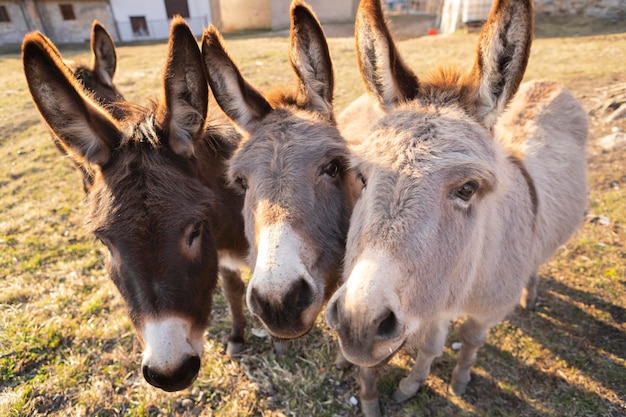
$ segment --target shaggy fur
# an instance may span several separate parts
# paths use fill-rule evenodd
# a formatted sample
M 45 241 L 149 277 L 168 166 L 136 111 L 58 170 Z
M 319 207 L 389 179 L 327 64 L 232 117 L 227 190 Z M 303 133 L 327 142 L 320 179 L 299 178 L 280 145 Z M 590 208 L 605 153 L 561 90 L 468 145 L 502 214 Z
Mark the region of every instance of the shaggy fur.
M 488 330 L 512 311 L 529 279 L 571 235 L 582 221 L 586 207 L 585 145 L 588 132 L 585 110 L 563 86 L 551 81 L 533 81 L 522 86 L 514 99 L 528 59 L 532 29 L 532 1 L 497 0 L 481 35 L 474 67 L 467 75 L 446 68 L 427 79 L 411 82 L 411 72 L 398 56 L 381 14 L 379 0 L 363 0 L 359 9 L 356 32 L 361 71 L 370 94 L 378 103 L 379 121 L 367 123 L 369 130 L 351 163 L 363 179 L 363 191 L 354 208 L 348 236 L 343 284 L 328 302 L 326 318 L 336 332 L 346 359 L 365 368 L 383 364 L 406 344 L 420 348 L 412 373 L 401 381 L 393 397 L 398 402 L 411 398 L 427 377 L 433 359 L 442 354 L 450 320 L 467 317 L 460 329 L 462 345 L 450 384 L 451 391 L 460 395 L 465 391 L 478 348 L 485 342 Z M 360 376 L 363 411 L 368 417 L 380 415 L 375 368 L 365 369 Z M 369 106 L 362 98 L 355 106 Z M 510 107 L 497 119 L 508 103 Z
M 145 345 L 143 371 L 148 382 L 167 391 L 180 390 L 190 385 L 198 373 L 205 329 L 209 320 L 212 294 L 218 278 L 218 254 L 241 259 L 247 251 L 241 214 L 242 198 L 228 187 L 223 179 L 227 160 L 241 138 L 230 125 L 205 125 L 208 101 L 208 88 L 197 43 L 190 30 L 181 18 L 175 18 L 172 23 L 163 83 L 164 97 L 150 109 L 120 103 L 125 117 L 119 120 L 88 94 L 61 59 L 53 45 L 39 33 L 28 34 L 23 43 L 24 69 L 32 97 L 39 111 L 59 142 L 79 167 L 88 166 L 90 178 L 86 198 L 89 211 L 86 220 L 88 227 L 108 248 L 107 270 L 124 299 L 141 343 Z M 235 354 L 241 347 L 245 322 L 243 311 L 244 285 L 238 273 L 220 265 L 224 290 L 231 309 L 233 320 L 228 351 Z

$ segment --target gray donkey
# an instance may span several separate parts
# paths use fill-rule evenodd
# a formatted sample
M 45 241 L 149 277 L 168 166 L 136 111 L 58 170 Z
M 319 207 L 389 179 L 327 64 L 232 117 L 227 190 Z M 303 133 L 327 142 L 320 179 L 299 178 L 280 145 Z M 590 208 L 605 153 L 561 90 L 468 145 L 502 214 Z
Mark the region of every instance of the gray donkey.
M 462 344 L 449 386 L 458 396 L 465 392 L 478 349 L 485 343 L 488 331 L 514 309 L 530 276 L 569 238 L 583 219 L 587 197 L 585 151 L 588 128 L 586 115 L 579 102 L 561 85 L 550 80 L 525 83 L 515 97 L 529 58 L 534 14 L 531 0 L 497 0 L 480 36 L 475 63 L 466 75 L 452 69 L 441 69 L 428 78 L 418 79 L 400 57 L 388 29 L 378 0 L 362 0 L 357 13 L 356 31 L 359 66 L 367 89 L 383 114 L 356 151 L 351 166 L 359 171 L 363 189 L 351 215 L 342 285 L 327 304 L 326 319 L 339 336 L 340 346 L 346 359 L 364 368 L 360 374 L 362 407 L 366 416 L 380 416 L 376 384 L 377 366 L 385 363 L 405 345 L 420 348 L 414 368 L 400 383 L 392 398 L 400 402 L 412 397 L 427 377 L 433 360 L 442 353 L 450 321 L 465 316 L 460 332 Z
M 229 163 L 229 179 L 245 195 L 243 211 L 247 239 L 251 248 L 249 258 L 253 273 L 247 288 L 247 305 L 273 336 L 283 339 L 292 339 L 303 335 L 311 329 L 325 302 L 336 288 L 340 277 L 350 214 L 354 199 L 352 191 L 355 184 L 354 175 L 346 169 L 349 156 L 348 147 L 336 127 L 332 102 L 334 79 L 330 54 L 322 28 L 310 7 L 302 1 L 294 0 L 291 6 L 291 20 L 289 60 L 296 77 L 295 89 L 277 89 L 265 97 L 248 83 L 230 58 L 216 29 L 211 26 L 203 35 L 202 52 L 211 89 L 222 109 L 243 131 L 243 139 Z

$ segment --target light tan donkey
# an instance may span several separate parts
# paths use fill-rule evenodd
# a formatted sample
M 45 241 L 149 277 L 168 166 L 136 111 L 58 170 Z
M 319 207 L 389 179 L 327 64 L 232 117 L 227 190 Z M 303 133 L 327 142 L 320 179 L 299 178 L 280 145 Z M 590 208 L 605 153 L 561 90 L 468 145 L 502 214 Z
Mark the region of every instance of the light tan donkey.
M 585 110 L 563 86 L 553 81 L 533 81 L 522 86 L 514 98 L 527 64 L 531 44 L 533 10 L 531 0 L 497 0 L 480 37 L 475 63 L 469 72 L 462 75 L 455 70 L 441 69 L 428 78 L 418 79 L 400 57 L 391 37 L 378 0 L 362 0 L 358 11 L 356 29 L 359 66 L 368 91 L 385 114 L 373 127 L 357 150 L 351 166 L 360 172 L 363 188 L 352 214 L 348 236 L 343 283 L 327 304 L 326 320 L 338 334 L 341 348 L 346 359 L 364 368 L 360 375 L 362 409 L 368 417 L 381 416 L 376 385 L 377 369 L 404 346 L 420 349 L 412 372 L 401 381 L 393 396 L 399 402 L 412 398 L 428 375 L 432 361 L 442 353 L 450 321 L 466 316 L 460 330 L 462 345 L 450 383 L 451 392 L 464 394 L 479 347 L 484 344 L 489 329 L 501 321 L 515 307 L 530 276 L 569 238 L 584 218 L 587 198 L 585 148 L 588 131 Z M 509 109 L 498 121 L 508 103 Z
M 272 335 L 281 339 L 292 339 L 306 334 L 312 327 L 325 302 L 336 288 L 341 274 L 349 218 L 353 204 L 354 175 L 346 169 L 350 151 L 337 130 L 332 105 L 334 81 L 332 64 L 324 33 L 312 10 L 304 2 L 294 1 L 291 6 L 291 25 L 289 59 L 296 76 L 295 88 L 276 90 L 265 97 L 247 82 L 227 53 L 220 35 L 215 28 L 210 27 L 203 36 L 202 51 L 211 89 L 222 109 L 241 128 L 244 138 L 230 161 L 229 179 L 245 196 L 243 211 L 247 238 L 251 248 L 249 258 L 253 273 L 247 288 L 247 305 Z

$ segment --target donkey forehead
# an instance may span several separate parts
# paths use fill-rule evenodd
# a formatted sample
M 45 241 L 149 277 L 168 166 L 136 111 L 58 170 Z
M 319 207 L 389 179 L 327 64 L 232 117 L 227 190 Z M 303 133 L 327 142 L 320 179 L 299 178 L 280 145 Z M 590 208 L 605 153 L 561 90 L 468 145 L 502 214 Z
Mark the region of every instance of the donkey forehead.
M 275 111 L 264 119 L 254 130 L 236 153 L 231 162 L 231 171 L 241 171 L 260 174 L 288 170 L 305 171 L 307 166 L 316 165 L 328 158 L 347 157 L 348 152 L 344 141 L 335 127 L 319 117 L 304 112 L 296 113 L 281 111 Z
M 474 161 L 482 165 L 493 165 L 495 161 L 495 154 L 490 135 L 486 129 L 460 111 L 453 109 L 448 110 L 434 109 L 417 111 L 409 109 L 396 111 L 385 116 L 377 124 L 367 139 L 356 148 L 356 157 L 354 163 L 361 166 L 377 167 L 387 170 L 408 173 L 416 169 L 423 173 L 452 165 L 467 164 Z
M 113 233 L 131 231 L 137 234 L 150 233 L 167 228 L 179 230 L 185 227 L 188 223 L 204 219 L 211 206 L 212 192 L 196 178 L 192 170 L 181 161 L 173 161 L 155 151 L 144 152 L 136 151 L 130 156 L 128 152 L 122 156 L 115 157 L 110 166 L 103 170 L 89 194 L 88 199 L 91 209 L 89 224 L 93 231 L 99 233 Z

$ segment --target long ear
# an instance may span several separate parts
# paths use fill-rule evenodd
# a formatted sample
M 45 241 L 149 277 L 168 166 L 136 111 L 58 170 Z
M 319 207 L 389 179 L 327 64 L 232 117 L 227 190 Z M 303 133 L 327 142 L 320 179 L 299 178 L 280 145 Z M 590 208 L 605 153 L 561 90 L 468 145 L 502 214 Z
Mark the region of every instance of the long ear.
M 168 133 L 169 146 L 176 154 L 188 158 L 194 155 L 194 141 L 201 136 L 207 115 L 208 105 L 208 89 L 199 49 L 195 38 L 189 27 L 180 16 L 175 16 L 172 21 L 168 46 L 168 53 L 164 76 L 164 98 L 159 107 L 157 122 L 160 127 Z
M 469 82 L 473 84 L 475 93 L 476 115 L 488 129 L 492 127 L 495 121 L 519 87 L 525 71 L 530 53 L 533 31 L 533 9 L 532 0 L 496 0 L 488 19 L 481 33 L 475 63 L 469 75 Z
M 25 36 L 22 46 L 22 54 L 24 70 L 32 97 L 40 113 L 59 141 L 63 148 L 67 150 L 77 164 L 81 165 L 86 162 L 103 166 L 108 162 L 112 151 L 120 141 L 122 134 L 117 124 L 108 112 L 92 100 L 72 74 L 71 70 L 64 64 L 57 50 L 43 34 L 35 32 Z
M 368 92 L 376 97 L 385 109 L 390 109 L 396 106 L 399 102 L 412 100 L 417 96 L 419 85 L 418 79 L 411 69 L 404 63 L 397 49 L 389 31 L 381 6 L 381 0 L 361 0 L 357 13 L 355 25 L 355 33 L 359 68 Z
M 202 55 L 207 76 L 212 92 L 223 111 L 236 123 L 243 128 L 249 130 L 273 109 L 261 93 L 260 93 L 244 79 L 239 70 L 226 51 L 220 34 L 214 26 L 210 25 L 204 32 L 202 40 Z
M 94 19 L 92 26 L 91 38 L 92 64 L 93 71 L 97 73 L 100 79 L 108 86 L 113 87 L 113 83 L 112 80 L 116 70 L 116 54 L 114 42 L 110 35 L 101 23 Z
M 315 15 L 308 5 L 298 0 L 294 0 L 291 7 L 291 22 L 289 55 L 291 65 L 298 78 L 298 84 L 299 92 L 305 99 L 311 109 L 324 115 L 329 119 L 334 119 L 332 106 L 334 86 L 334 79 L 332 63 L 329 50 L 323 30 Z

